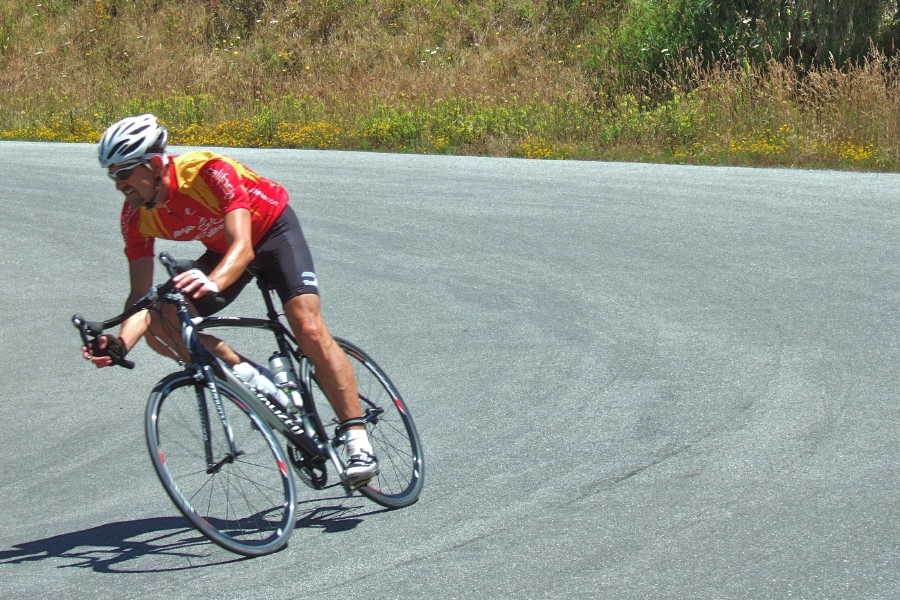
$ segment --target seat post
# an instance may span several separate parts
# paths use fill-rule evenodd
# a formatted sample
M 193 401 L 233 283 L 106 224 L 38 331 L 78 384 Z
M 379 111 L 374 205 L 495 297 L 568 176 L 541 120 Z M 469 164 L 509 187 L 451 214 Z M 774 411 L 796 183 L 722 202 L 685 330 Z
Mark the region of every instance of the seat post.
M 267 317 L 271 320 L 278 320 L 278 316 L 272 296 L 272 292 L 273 288 L 264 280 L 257 275 L 257 284 L 261 292 L 267 311 Z

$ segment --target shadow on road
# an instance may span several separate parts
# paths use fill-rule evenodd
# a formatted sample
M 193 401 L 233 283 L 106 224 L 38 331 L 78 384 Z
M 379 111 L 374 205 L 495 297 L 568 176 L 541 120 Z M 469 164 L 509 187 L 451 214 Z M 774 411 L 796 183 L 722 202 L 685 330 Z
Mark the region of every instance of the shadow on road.
M 142 519 L 110 523 L 82 530 L 18 544 L 0 551 L 0 565 L 15 564 L 52 559 L 71 561 L 59 568 L 89 568 L 100 573 L 132 573 L 178 571 L 229 563 L 247 559 L 219 549 L 187 523 L 185 519 L 179 516 Z M 305 503 L 298 503 L 298 512 L 303 515 L 297 521 L 297 529 L 318 529 L 325 533 L 338 533 L 352 530 L 363 521 L 364 516 L 382 511 L 359 512 L 361 507 L 329 504 L 303 508 Z M 146 568 L 135 567 L 137 561 L 126 567 L 126 563 L 148 557 L 152 559 Z
M 91 528 L 14 545 L 12 549 L 0 550 L 0 565 L 52 559 L 75 559 L 63 567 L 90 568 L 98 572 L 145 572 L 181 570 L 241 560 L 241 557 L 230 557 L 224 560 L 214 558 L 211 545 L 207 539 L 187 524 L 186 520 L 179 516 L 142 519 L 110 523 Z M 141 569 L 122 568 L 123 563 L 151 555 L 181 558 L 176 566 L 160 566 L 158 561 L 152 561 L 158 566 Z

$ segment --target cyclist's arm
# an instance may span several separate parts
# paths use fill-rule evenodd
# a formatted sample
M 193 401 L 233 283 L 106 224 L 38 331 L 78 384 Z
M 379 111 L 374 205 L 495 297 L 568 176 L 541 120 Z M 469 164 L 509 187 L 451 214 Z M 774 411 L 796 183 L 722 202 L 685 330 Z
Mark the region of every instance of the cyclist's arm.
M 131 306 L 139 299 L 149 292 L 153 284 L 154 262 L 154 256 L 140 257 L 129 262 L 130 292 L 125 304 L 125 309 Z M 129 350 L 134 347 L 147 331 L 149 324 L 146 309 L 132 316 L 123 323 L 120 332 L 120 336 Z
M 225 213 L 224 221 L 225 233 L 229 246 L 221 261 L 208 276 L 211 281 L 217 285 L 218 291 L 222 291 L 237 280 L 244 272 L 255 256 L 252 240 L 251 214 L 248 209 L 240 208 Z M 197 298 L 209 292 L 202 281 L 195 278 L 192 273 L 186 272 L 177 276 L 175 280 L 181 290 Z
M 225 213 L 225 232 L 229 247 L 222 260 L 210 275 L 211 279 L 219 284 L 221 290 L 238 280 L 243 274 L 255 256 L 252 239 L 251 212 L 247 209 L 241 208 Z
M 122 228 L 125 244 L 125 253 L 128 260 L 130 291 L 125 303 L 125 309 L 130 308 L 133 304 L 150 291 L 153 285 L 154 265 L 154 238 L 141 234 L 138 229 L 140 211 L 131 207 L 126 201 L 122 216 Z M 146 311 L 141 311 L 124 322 L 121 327 L 119 335 L 129 350 L 135 346 L 149 327 Z
M 126 310 L 150 290 L 153 282 L 153 256 L 138 258 L 129 262 L 130 292 L 125 304 Z M 149 328 L 149 323 L 146 310 L 137 313 L 125 321 L 120 328 L 119 336 L 128 351 L 133 348 Z M 106 367 L 113 365 L 112 359 L 107 356 L 96 356 L 87 348 L 83 348 L 84 357 L 88 359 L 97 367 Z M 98 340 L 100 349 L 106 348 L 106 339 Z

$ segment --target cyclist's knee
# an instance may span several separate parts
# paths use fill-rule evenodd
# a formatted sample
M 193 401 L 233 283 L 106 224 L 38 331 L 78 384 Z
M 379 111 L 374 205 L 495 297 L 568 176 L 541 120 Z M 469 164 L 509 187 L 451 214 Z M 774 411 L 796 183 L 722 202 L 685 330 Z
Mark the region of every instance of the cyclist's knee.
M 148 330 L 144 337 L 149 347 L 157 353 L 168 358 L 186 360 L 187 354 L 182 355 L 178 350 L 179 346 L 183 346 L 178 328 L 172 325 L 176 316 L 174 311 L 168 306 L 164 306 L 161 311 L 151 310 L 148 315 Z
M 146 335 L 144 336 L 148 346 L 155 352 L 166 358 L 170 358 L 175 360 L 184 359 L 184 357 L 178 355 L 172 347 L 153 334 L 152 331 L 148 331 Z
M 321 320 L 322 319 L 312 320 L 303 320 L 298 327 L 293 327 L 295 333 L 302 348 L 307 349 L 311 347 L 323 348 L 331 342 L 331 337 Z
M 159 317 L 155 315 L 151 315 L 147 332 L 147 338 L 152 337 L 164 340 L 167 342 L 172 342 L 174 336 L 171 328 Z
M 318 295 L 303 295 L 293 298 L 285 304 L 285 312 L 292 329 L 297 337 L 301 347 L 310 346 L 327 346 L 332 339 L 328 332 L 321 314 Z

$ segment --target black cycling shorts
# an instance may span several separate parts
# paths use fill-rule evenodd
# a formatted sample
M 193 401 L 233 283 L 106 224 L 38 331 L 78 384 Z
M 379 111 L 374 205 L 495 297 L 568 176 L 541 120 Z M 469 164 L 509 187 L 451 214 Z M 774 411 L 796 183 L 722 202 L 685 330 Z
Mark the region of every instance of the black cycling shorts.
M 296 215 L 289 205 L 284 210 L 271 228 L 254 248 L 255 257 L 244 274 L 217 296 L 207 295 L 193 301 L 200 316 L 209 316 L 223 309 L 235 299 L 254 276 L 258 276 L 277 292 L 283 304 L 294 297 L 305 294 L 318 294 L 318 285 L 311 254 Z M 210 250 L 194 261 L 194 266 L 208 275 L 220 262 L 224 255 Z

